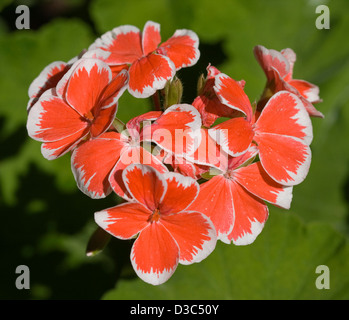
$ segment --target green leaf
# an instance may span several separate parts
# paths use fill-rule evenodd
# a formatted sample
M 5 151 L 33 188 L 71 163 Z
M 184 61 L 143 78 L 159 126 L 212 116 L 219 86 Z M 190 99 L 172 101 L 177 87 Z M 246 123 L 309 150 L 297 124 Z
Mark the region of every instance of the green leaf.
M 0 4 L 0 13 L 6 6 L 10 5 L 13 0 L 2 0 Z
M 126 91 L 120 98 L 118 104 L 117 118 L 119 119 L 126 124 L 129 120 L 137 116 L 147 112 L 151 110 L 151 104 L 150 99 L 140 99 L 136 98 L 131 95 L 130 95 L 128 91 Z
M 347 149 L 349 133 L 349 91 L 345 88 L 349 88 L 349 58 L 346 63 L 342 65 L 342 69 L 334 74 L 329 81 L 321 86 L 321 96 L 324 102 L 318 105 L 324 111 L 325 119 L 313 119 L 314 135 L 314 139 L 311 146 L 313 155 L 310 171 L 304 183 L 294 188 L 294 200 L 293 209 L 297 212 L 307 221 L 323 220 L 330 223 L 339 230 L 347 232 L 348 203 L 346 199 L 349 189 L 345 187 L 349 180 L 349 147 Z
M 174 23 L 171 16 L 168 2 L 160 0 L 142 0 L 126 1 L 104 0 L 97 0 L 91 3 L 90 12 L 96 24 L 97 28 L 100 33 L 103 33 L 121 25 L 136 25 L 141 31 L 147 20 L 152 20 L 161 24 L 161 32 L 164 37 L 168 37 L 172 35 L 174 31 L 171 27 Z
M 201 263 L 187 266 L 179 265 L 175 273 L 169 281 L 159 286 L 152 286 L 143 282 L 139 279 L 120 281 L 115 288 L 104 295 L 103 299 L 182 299 L 186 300 L 197 299 L 349 299 L 349 280 L 347 276 L 349 267 L 349 245 L 345 238 L 330 227 L 324 224 L 311 224 L 307 226 L 290 213 L 272 213 L 263 232 L 252 245 L 240 247 L 232 245 L 228 245 L 218 242 L 215 251 Z M 314 273 L 318 265 L 325 265 L 329 267 L 330 273 L 330 289 L 317 289 L 315 282 L 319 274 Z

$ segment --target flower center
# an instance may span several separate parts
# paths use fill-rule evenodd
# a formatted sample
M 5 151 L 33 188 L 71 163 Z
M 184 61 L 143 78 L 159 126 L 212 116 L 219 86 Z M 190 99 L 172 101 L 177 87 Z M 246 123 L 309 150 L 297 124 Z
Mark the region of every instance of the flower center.
M 159 209 L 155 209 L 151 215 L 149 216 L 148 221 L 150 223 L 156 222 L 159 221 L 160 217 L 160 211 Z
M 234 178 L 234 174 L 233 170 L 228 170 L 225 174 L 224 172 L 224 177 L 227 179 L 232 180 Z
M 94 116 L 90 110 L 86 115 L 85 113 L 85 118 L 87 119 L 91 122 L 94 120 Z

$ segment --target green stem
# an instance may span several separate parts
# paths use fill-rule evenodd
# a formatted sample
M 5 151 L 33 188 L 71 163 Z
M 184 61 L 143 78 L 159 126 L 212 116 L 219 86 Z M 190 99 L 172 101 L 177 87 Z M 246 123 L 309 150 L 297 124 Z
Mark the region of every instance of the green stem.
M 121 119 L 115 118 L 113 122 L 113 126 L 117 131 L 117 132 L 121 133 L 126 129 L 126 125 L 120 120 Z
M 160 93 L 158 89 L 152 96 L 152 100 L 154 109 L 156 111 L 161 111 L 161 108 Z

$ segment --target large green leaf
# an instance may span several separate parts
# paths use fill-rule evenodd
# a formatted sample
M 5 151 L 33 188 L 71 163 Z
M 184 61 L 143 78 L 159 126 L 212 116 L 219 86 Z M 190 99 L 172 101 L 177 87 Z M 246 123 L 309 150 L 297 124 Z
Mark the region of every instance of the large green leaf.
M 93 2 L 90 8 L 91 15 L 96 23 L 99 32 L 103 33 L 120 25 L 134 25 L 142 30 L 143 27 L 146 21 L 151 20 L 161 23 L 162 34 L 168 36 L 175 31 L 170 29 L 174 22 L 169 10 L 169 2 L 161 0 L 134 0 L 132 1 L 98 0 Z
M 171 279 L 166 283 L 157 287 L 144 283 L 140 279 L 120 281 L 115 288 L 104 295 L 103 299 L 182 299 L 186 300 L 197 299 L 349 299 L 349 280 L 347 275 L 349 266 L 349 248 L 347 240 L 341 235 L 325 224 L 311 224 L 307 226 L 301 223 L 299 219 L 290 213 L 272 213 L 263 232 L 252 245 L 240 247 L 218 243 L 214 252 L 200 264 L 185 266 L 180 265 Z M 318 289 L 315 282 L 318 276 L 315 269 L 320 265 L 326 265 L 330 271 L 329 281 L 330 289 Z
M 348 187 L 349 177 L 349 150 L 348 145 L 349 129 L 348 125 L 349 121 L 349 58 L 336 73 L 328 79 L 326 83 L 321 86 L 321 97 L 325 100 L 321 105 L 324 110 L 325 115 L 325 119 L 313 119 L 314 131 L 314 139 L 312 146 L 313 158 L 309 174 L 305 182 L 294 189 L 294 204 L 293 209 L 301 215 L 307 221 L 322 220 L 330 223 L 335 226 L 338 230 L 347 231 L 348 213 L 348 199 L 349 191 Z

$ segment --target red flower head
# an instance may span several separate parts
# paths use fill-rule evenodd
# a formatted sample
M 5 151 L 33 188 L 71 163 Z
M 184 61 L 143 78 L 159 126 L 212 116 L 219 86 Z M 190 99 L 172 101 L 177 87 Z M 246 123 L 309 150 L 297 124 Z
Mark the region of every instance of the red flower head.
M 40 73 L 32 82 L 28 90 L 28 95 L 30 99 L 27 105 L 27 110 L 29 110 L 38 100 L 43 93 L 49 89 L 56 87 L 58 83 L 67 72 L 70 68 L 87 50 L 83 50 L 79 55 L 69 60 L 68 62 L 58 61 L 53 62 L 46 66 Z
M 171 79 L 180 68 L 191 66 L 196 63 L 200 55 L 198 48 L 199 40 L 196 34 L 188 29 L 177 30 L 172 37 L 160 45 L 161 40 L 160 31 L 160 24 L 149 21 L 145 24 L 142 34 L 137 27 L 128 25 L 120 26 L 104 34 L 91 45 L 84 57 L 96 57 L 104 61 L 109 64 L 114 72 L 118 72 L 126 67 L 129 71 L 129 77 L 128 90 L 133 96 L 141 98 L 149 97 L 158 90 L 163 89 L 167 81 Z
M 289 186 L 301 183 L 305 178 L 309 170 L 311 159 L 311 151 L 309 146 L 312 140 L 312 125 L 308 114 L 301 100 L 295 94 L 285 91 L 280 91 L 269 100 L 256 121 L 249 99 L 239 84 L 225 74 L 218 74 L 216 78 L 215 91 L 221 102 L 234 109 L 240 110 L 246 116 L 227 120 L 209 129 L 209 134 L 222 148 L 228 154 L 235 157 L 244 154 L 254 140 L 258 147 L 261 164 L 267 173 L 278 183 Z
M 27 105 L 27 110 L 29 111 L 31 107 L 35 104 L 43 93 L 49 89 L 56 87 L 59 81 L 70 68 L 72 64 L 61 61 L 56 61 L 51 63 L 43 69 L 39 75 L 33 81 L 30 86 L 28 90 L 28 94 L 30 99 Z
M 127 80 L 127 72 L 123 71 L 116 77 L 112 79 L 112 74 L 109 66 L 100 60 L 92 59 L 82 59 L 75 62 L 66 74 L 64 75 L 55 88 L 45 91 L 31 108 L 28 115 L 27 124 L 27 128 L 29 136 L 36 140 L 43 142 L 41 150 L 45 158 L 50 159 L 54 159 L 59 157 L 71 150 L 83 139 L 89 136 L 93 138 L 97 137 L 107 130 L 110 126 L 115 116 L 117 109 L 117 101 L 119 97 L 126 88 Z
M 285 187 L 277 183 L 269 177 L 263 168 L 260 162 L 247 165 L 256 155 L 258 151 L 255 146 L 251 146 L 245 154 L 239 157 L 229 157 L 225 168 L 222 167 L 222 171 L 206 182 L 200 185 L 200 191 L 198 196 L 189 209 L 201 212 L 209 217 L 216 228 L 218 239 L 226 243 L 232 242 L 237 245 L 246 245 L 252 243 L 262 230 L 268 217 L 268 208 L 263 200 L 284 208 L 289 208 L 292 198 L 292 187 Z
M 113 131 L 107 132 L 95 139 L 89 140 L 81 144 L 73 151 L 71 161 L 72 169 L 75 179 L 80 190 L 92 198 L 103 198 L 110 194 L 112 190 L 120 196 L 128 200 L 130 199 L 122 178 L 122 173 L 125 168 L 132 163 L 145 164 L 152 166 L 162 173 L 168 171 L 164 164 L 141 145 L 141 131 L 140 126 L 141 122 L 155 120 L 161 115 L 161 112 L 156 111 L 152 111 L 136 117 L 130 120 L 126 125 L 126 129 L 120 133 Z
M 296 55 L 293 50 L 288 48 L 281 50 L 281 52 L 271 49 L 269 50 L 264 47 L 259 45 L 254 48 L 254 53 L 257 60 L 261 66 L 267 78 L 266 88 L 259 104 L 261 108 L 262 108 L 271 96 L 275 93 L 284 90 L 294 93 L 299 97 L 310 116 L 320 117 L 324 117 L 322 113 L 313 106 L 314 103 L 322 102 L 319 96 L 319 87 L 304 80 L 297 80 L 292 78 L 294 64 L 296 60 Z
M 162 284 L 172 276 L 178 264 L 189 264 L 202 261 L 212 252 L 216 244 L 216 231 L 208 218 L 199 212 L 186 210 L 198 195 L 199 186 L 195 180 L 189 177 L 185 177 L 177 173 L 168 172 L 161 174 L 151 167 L 143 165 L 132 164 L 124 170 L 122 176 L 129 193 L 132 197 L 132 202 L 126 203 L 95 213 L 95 219 L 98 225 L 114 236 L 121 239 L 130 239 L 138 235 L 131 250 L 131 261 L 136 274 L 143 280 L 154 285 Z
M 199 112 L 192 105 L 186 104 L 175 104 L 165 110 L 159 118 L 155 120 L 152 124 L 145 127 L 142 136 L 144 140 L 151 141 L 157 144 L 161 148 L 170 153 L 180 157 L 189 156 L 195 152 L 201 140 L 201 118 Z
M 220 117 L 232 117 L 236 116 L 241 113 L 237 110 L 232 109 L 221 103 L 214 90 L 215 78 L 220 72 L 218 69 L 213 66 L 209 65 L 207 68 L 207 78 L 203 81 L 202 86 L 199 90 L 198 95 L 195 99 L 192 105 L 198 110 L 202 118 L 202 125 L 208 128 L 212 126 L 216 120 Z M 246 82 L 242 80 L 238 82 L 243 88 Z

